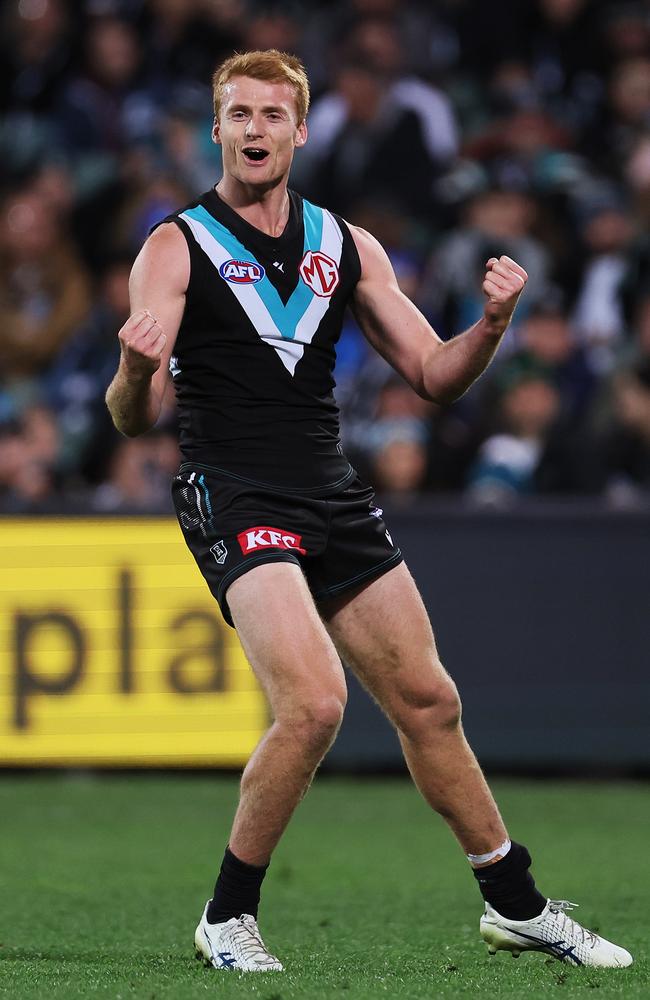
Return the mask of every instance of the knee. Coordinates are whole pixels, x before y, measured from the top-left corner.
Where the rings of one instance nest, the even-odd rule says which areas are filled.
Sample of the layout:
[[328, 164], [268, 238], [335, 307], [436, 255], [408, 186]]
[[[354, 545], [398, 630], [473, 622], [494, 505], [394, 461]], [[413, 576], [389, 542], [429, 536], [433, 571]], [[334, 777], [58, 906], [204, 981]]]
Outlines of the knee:
[[346, 694], [331, 692], [333, 693], [320, 694], [308, 702], [305, 706], [305, 718], [308, 728], [315, 734], [322, 733], [326, 736], [335, 736], [341, 724], [345, 707], [346, 699]]
[[284, 726], [290, 731], [292, 738], [302, 743], [306, 752], [324, 753], [333, 742], [342, 722], [346, 701], [346, 691], [329, 691], [325, 692], [314, 692], [298, 701], [284, 719]]
[[460, 726], [462, 711], [462, 707], [456, 686], [448, 675], [443, 674], [420, 686], [411, 688], [398, 692], [398, 701], [394, 721], [399, 732], [408, 738], [417, 740], [437, 732], [455, 730]]

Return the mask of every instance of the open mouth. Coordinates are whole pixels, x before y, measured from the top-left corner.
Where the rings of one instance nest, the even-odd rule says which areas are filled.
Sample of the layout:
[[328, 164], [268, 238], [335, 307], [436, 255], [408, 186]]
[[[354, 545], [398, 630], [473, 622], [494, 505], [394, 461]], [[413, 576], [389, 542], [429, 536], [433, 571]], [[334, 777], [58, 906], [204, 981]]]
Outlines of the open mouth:
[[257, 147], [245, 147], [242, 151], [245, 159], [249, 162], [254, 163], [259, 163], [265, 160], [269, 156], [268, 151]]

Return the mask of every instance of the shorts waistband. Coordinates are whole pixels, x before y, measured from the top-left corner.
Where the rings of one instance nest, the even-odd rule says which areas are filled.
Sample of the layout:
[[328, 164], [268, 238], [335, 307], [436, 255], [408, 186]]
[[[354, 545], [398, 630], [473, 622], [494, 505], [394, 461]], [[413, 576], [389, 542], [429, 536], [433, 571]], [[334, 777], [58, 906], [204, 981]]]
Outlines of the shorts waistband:
[[350, 465], [345, 475], [334, 482], [316, 487], [301, 486], [297, 487], [289, 487], [282, 484], [274, 484], [252, 479], [218, 467], [214, 467], [200, 462], [184, 461], [179, 468], [179, 472], [201, 470], [234, 481], [275, 493], [314, 498], [326, 497], [343, 490], [357, 475], [355, 469]]

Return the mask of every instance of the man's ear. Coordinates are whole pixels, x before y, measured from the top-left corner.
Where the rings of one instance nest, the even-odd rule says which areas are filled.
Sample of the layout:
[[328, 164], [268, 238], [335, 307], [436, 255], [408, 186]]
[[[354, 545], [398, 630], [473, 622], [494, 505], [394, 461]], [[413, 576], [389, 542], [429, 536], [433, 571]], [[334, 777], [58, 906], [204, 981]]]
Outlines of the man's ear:
[[221, 144], [219, 124], [216, 116], [213, 120], [213, 124], [211, 136], [212, 140], [215, 144]]
[[296, 147], [301, 147], [306, 143], [308, 135], [308, 131], [306, 121], [303, 121], [298, 127], [296, 137], [296, 141], [295, 143]]

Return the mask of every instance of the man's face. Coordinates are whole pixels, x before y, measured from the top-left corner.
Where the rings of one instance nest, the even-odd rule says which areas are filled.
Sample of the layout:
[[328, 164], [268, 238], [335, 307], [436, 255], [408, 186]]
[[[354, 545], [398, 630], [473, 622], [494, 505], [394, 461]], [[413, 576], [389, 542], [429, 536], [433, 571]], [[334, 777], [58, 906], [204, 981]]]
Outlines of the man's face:
[[222, 146], [223, 166], [224, 172], [244, 184], [272, 187], [287, 175], [291, 164], [295, 147], [303, 145], [307, 135], [306, 123], [298, 124], [294, 89], [289, 83], [272, 83], [241, 76], [230, 79], [225, 88], [219, 118], [213, 129], [213, 140]]

